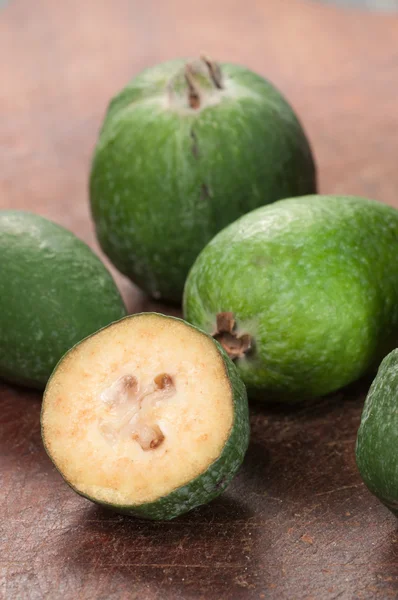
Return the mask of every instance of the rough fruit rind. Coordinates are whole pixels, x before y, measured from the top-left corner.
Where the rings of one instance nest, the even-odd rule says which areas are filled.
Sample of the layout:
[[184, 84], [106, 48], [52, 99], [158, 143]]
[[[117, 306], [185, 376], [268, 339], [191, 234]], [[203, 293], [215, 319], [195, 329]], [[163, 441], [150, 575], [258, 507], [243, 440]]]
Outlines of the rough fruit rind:
[[[154, 297], [172, 301], [180, 301], [186, 276], [197, 255], [214, 234], [243, 214], [257, 207], [285, 197], [316, 192], [316, 174], [310, 147], [301, 125], [290, 106], [276, 89], [260, 76], [242, 67], [226, 63], [220, 65], [223, 87], [218, 89], [203, 72], [203, 61], [174, 60], [147, 69], [137, 76], [110, 103], [94, 154], [90, 178], [91, 209], [101, 247], [118, 269]], [[204, 98], [200, 108], [192, 108], [189, 103], [189, 90], [185, 79], [187, 63], [194, 65], [194, 76]]]
[[250, 347], [244, 357], [236, 359], [235, 364], [251, 395], [267, 400], [298, 402], [335, 391], [377, 367], [381, 360], [396, 344], [398, 331], [398, 211], [390, 206], [363, 198], [330, 196], [309, 196], [283, 200], [256, 210], [242, 217], [215, 236], [199, 255], [188, 276], [184, 294], [184, 318], [211, 335], [217, 333], [217, 315], [231, 312], [235, 321], [235, 333], [242, 340], [249, 339]]
[[381, 500], [392, 512], [398, 516], [398, 372], [398, 350], [396, 349], [385, 357], [380, 366], [366, 399], [357, 436], [356, 447], [356, 459], [358, 468], [363, 479], [369, 490]]
[[[248, 446], [250, 432], [248, 407], [246, 390], [236, 368], [223, 349], [217, 342], [213, 340], [222, 358], [226, 373], [232, 392], [234, 418], [230, 433], [222, 451], [218, 458], [210, 465], [206, 471], [185, 485], [176, 489], [166, 496], [160, 498], [153, 502], [131, 506], [122, 506], [99, 501], [79, 491], [65, 479], [66, 483], [80, 495], [120, 513], [154, 520], [170, 520], [198, 506], [209, 502], [221, 494], [231, 482], [242, 462]], [[167, 319], [176, 320], [197, 331], [202, 335], [209, 336], [195, 327], [175, 317], [159, 315]], [[73, 353], [80, 344], [76, 344], [63, 358], [54, 371], [52, 378], [64, 360]], [[140, 313], [126, 317], [119, 322], [145, 315], [150, 315], [158, 313]], [[44, 446], [50, 458], [52, 458], [46, 444], [45, 436], [43, 436]], [[46, 403], [46, 396], [50, 381], [44, 394], [43, 409]]]
[[39, 388], [44, 387], [53, 369], [63, 354], [79, 341], [95, 331], [126, 315], [126, 310], [118, 290], [110, 274], [100, 260], [87, 245], [66, 229], [37, 215], [20, 211], [0, 211], [0, 377], [18, 383]]

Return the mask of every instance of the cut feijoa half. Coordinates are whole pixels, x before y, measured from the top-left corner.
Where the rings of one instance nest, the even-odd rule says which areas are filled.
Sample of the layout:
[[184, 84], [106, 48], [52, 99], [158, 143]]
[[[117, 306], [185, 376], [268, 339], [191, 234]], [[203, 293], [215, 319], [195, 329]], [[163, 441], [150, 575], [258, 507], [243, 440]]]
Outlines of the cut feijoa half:
[[42, 437], [47, 452], [64, 479], [75, 491], [93, 501], [124, 513], [152, 519], [171, 519], [213, 499], [227, 487], [241, 464], [248, 444], [249, 426], [246, 390], [234, 365], [220, 345], [209, 336], [179, 319], [154, 313], [146, 313], [127, 317], [97, 332], [74, 347], [59, 363], [49, 382], [44, 395], [42, 413]]

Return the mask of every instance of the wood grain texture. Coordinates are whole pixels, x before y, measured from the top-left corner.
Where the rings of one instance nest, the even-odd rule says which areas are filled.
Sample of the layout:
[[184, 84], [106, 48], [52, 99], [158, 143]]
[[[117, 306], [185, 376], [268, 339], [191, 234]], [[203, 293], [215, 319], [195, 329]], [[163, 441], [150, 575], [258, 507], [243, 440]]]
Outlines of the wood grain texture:
[[[151, 599], [361, 599], [398, 597], [398, 540], [396, 519], [365, 490], [354, 463], [354, 443], [366, 386], [366, 381], [315, 406], [291, 412], [254, 406], [252, 410], [252, 441], [243, 469], [223, 498], [170, 523], [148, 523], [111, 514], [76, 496], [61, 480], [43, 451], [39, 430], [40, 395], [3, 384], [0, 388], [0, 545], [0, 597], [8, 600]], [[141, 68], [176, 55], [195, 55], [204, 50], [217, 59], [243, 63], [270, 78], [289, 97], [302, 118], [316, 152], [322, 191], [361, 194], [398, 206], [398, 16], [363, 13], [300, 0], [203, 0], [199, 3], [151, 0], [94, 0], [61, 2], [12, 0], [0, 13], [1, 90], [0, 94], [0, 208], [30, 209], [65, 225], [96, 248], [87, 202], [87, 179], [90, 157], [105, 108], [110, 96]], [[148, 301], [134, 286], [115, 274], [131, 312], [162, 307]]]

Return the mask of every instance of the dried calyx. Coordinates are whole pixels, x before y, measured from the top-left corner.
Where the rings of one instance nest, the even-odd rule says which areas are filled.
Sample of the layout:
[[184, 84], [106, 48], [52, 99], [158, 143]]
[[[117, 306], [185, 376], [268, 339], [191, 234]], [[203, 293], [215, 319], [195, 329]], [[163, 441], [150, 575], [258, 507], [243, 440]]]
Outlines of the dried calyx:
[[251, 349], [252, 341], [250, 334], [245, 334], [239, 335], [236, 331], [236, 324], [233, 312], [222, 312], [217, 314], [216, 322], [217, 330], [213, 335], [213, 336], [222, 346], [232, 360], [244, 357], [247, 352]]
[[202, 54], [201, 60], [206, 64], [210, 77], [213, 82], [215, 87], [219, 89], [223, 89], [222, 80], [222, 75], [221, 70], [218, 64], [210, 59], [210, 58]]
[[168, 373], [161, 373], [155, 377], [151, 384], [141, 387], [137, 378], [131, 375], [126, 375], [118, 379], [101, 394], [101, 399], [108, 407], [107, 416], [100, 421], [100, 431], [111, 444], [122, 438], [129, 438], [138, 442], [142, 449], [146, 451], [159, 447], [165, 438], [156, 420], [155, 407], [158, 402], [169, 398], [176, 393], [175, 383]]
[[192, 62], [185, 65], [184, 77], [188, 88], [188, 102], [191, 109], [199, 109], [202, 104], [202, 96], [205, 90], [201, 86], [201, 77], [205, 76], [208, 85], [205, 87], [221, 90], [223, 89], [222, 74], [219, 65], [206, 56], [202, 56], [199, 61]]

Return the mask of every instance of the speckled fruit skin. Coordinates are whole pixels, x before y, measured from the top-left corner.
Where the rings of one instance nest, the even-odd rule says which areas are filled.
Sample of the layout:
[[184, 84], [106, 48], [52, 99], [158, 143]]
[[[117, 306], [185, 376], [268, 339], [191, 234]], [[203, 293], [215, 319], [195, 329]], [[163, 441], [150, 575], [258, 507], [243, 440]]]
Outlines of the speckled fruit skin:
[[[316, 175], [310, 148], [302, 128], [291, 108], [277, 90], [263, 78], [243, 67], [226, 63], [221, 65], [223, 90], [215, 88], [201, 61], [173, 60], [143, 71], [110, 103], [93, 158], [90, 182], [91, 209], [101, 247], [118, 269], [153, 297], [180, 303], [185, 279], [198, 253], [213, 236], [226, 225], [252, 209], [285, 197], [316, 192]], [[190, 108], [187, 83], [184, 79], [184, 69], [187, 64], [193, 65], [193, 76], [201, 95], [201, 107]]]
[[[178, 488], [169, 494], [153, 502], [139, 505], [124, 506], [100, 502], [94, 498], [83, 494], [65, 479], [69, 486], [80, 495], [94, 502], [120, 513], [152, 520], [170, 520], [199, 506], [207, 503], [219, 496], [228, 486], [237, 472], [243, 460], [248, 446], [250, 433], [248, 405], [246, 389], [235, 366], [223, 349], [214, 339], [213, 341], [216, 345], [224, 363], [226, 377], [228, 378], [232, 393], [234, 417], [232, 427], [229, 436], [219, 457], [206, 471], [185, 485]], [[156, 314], [166, 319], [183, 321], [174, 317], [152, 313], [145, 313], [145, 315]], [[116, 325], [127, 319], [133, 319], [138, 316], [142, 317], [144, 313], [128, 316]], [[44, 447], [52, 459], [48, 450], [44, 436], [43, 438]], [[46, 389], [43, 402], [43, 409], [46, 404]], [[73, 353], [78, 346], [77, 344], [68, 354]], [[196, 328], [185, 322], [187, 327]], [[57, 368], [63, 364], [61, 360]], [[205, 335], [202, 331], [198, 330], [200, 334]], [[55, 369], [53, 376], [57, 373]]]
[[99, 259], [88, 246], [67, 230], [35, 214], [16, 211], [0, 211], [0, 378], [37, 388], [43, 389], [53, 369], [63, 354], [79, 341], [100, 328], [124, 316], [126, 312], [122, 299], [111, 276]]
[[237, 335], [250, 334], [253, 342], [252, 351], [235, 361], [250, 394], [264, 400], [296, 402], [323, 395], [343, 387], [377, 366], [382, 358], [398, 343], [398, 211], [386, 205], [361, 197], [313, 196], [283, 200], [247, 214], [220, 232], [204, 249], [193, 266], [186, 283], [184, 302], [185, 319], [213, 335], [216, 330], [216, 314], [230, 310], [236, 317]]
[[364, 406], [356, 444], [356, 458], [358, 468], [363, 479], [369, 490], [379, 498], [394, 514], [398, 517], [398, 351], [396, 348], [384, 359], [380, 366], [376, 377], [372, 384]]

